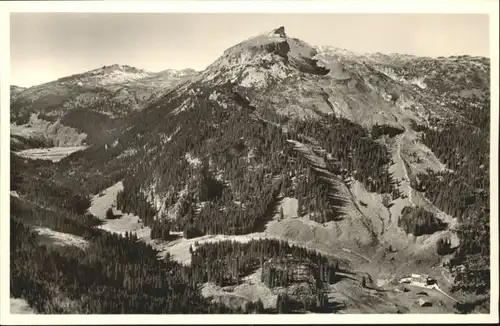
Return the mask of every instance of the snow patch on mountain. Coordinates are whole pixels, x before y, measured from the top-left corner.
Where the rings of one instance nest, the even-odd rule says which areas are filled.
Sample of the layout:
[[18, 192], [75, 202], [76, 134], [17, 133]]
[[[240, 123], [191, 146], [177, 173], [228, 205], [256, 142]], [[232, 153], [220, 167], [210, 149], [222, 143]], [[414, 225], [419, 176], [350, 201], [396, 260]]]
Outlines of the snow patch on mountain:
[[154, 73], [139, 69], [126, 65], [115, 64], [110, 66], [106, 66], [83, 73], [59, 79], [58, 81], [63, 83], [70, 82], [80, 83], [80, 85], [87, 84], [91, 84], [97, 86], [104, 86], [112, 84], [118, 84], [137, 80], [154, 76]]
[[276, 80], [283, 80], [287, 78], [292, 76], [291, 72], [285, 67], [283, 63], [274, 64], [268, 68], [263, 68], [254, 66], [250, 66], [246, 68], [242, 74], [242, 77], [239, 83], [240, 86], [245, 87], [253, 87], [257, 89], [261, 89], [267, 87], [271, 81]]
[[187, 110], [190, 109], [194, 108], [194, 103], [191, 98], [188, 97], [175, 109], [172, 111], [172, 115], [177, 115], [182, 112]]
[[189, 164], [195, 167], [201, 165], [201, 160], [198, 158], [194, 156], [190, 153], [186, 153], [185, 155], [185, 159], [187, 160]]
[[263, 72], [259, 71], [255, 68], [250, 68], [246, 70], [245, 75], [240, 83], [241, 86], [246, 87], [253, 87], [251, 86], [260, 87], [265, 87], [266, 85], [266, 80], [268, 79], [267, 75]]
[[133, 148], [129, 148], [125, 150], [116, 158], [120, 159], [133, 156], [138, 153], [137, 149]]
[[163, 144], [169, 143], [173, 138], [180, 130], [180, 126], [178, 126], [174, 132], [168, 136], [164, 134], [161, 134], [160, 137]]
[[153, 75], [160, 76], [166, 76], [174, 78], [189, 77], [197, 73], [199, 73], [195, 70], [190, 68], [186, 68], [186, 69], [177, 70], [173, 69], [167, 69], [156, 73]]

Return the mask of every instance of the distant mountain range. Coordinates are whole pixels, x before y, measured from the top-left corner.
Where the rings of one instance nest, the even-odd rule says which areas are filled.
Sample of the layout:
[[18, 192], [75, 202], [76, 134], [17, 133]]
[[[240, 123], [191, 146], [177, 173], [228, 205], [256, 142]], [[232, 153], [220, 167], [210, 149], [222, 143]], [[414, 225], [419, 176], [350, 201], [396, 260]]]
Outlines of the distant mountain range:
[[11, 115], [15, 118], [20, 118], [33, 112], [60, 117], [72, 109], [83, 108], [87, 110], [112, 116], [123, 116], [132, 111], [139, 110], [156, 98], [161, 95], [164, 90], [196, 73], [193, 69], [175, 70], [166, 70], [156, 73], [149, 72], [125, 65], [111, 65], [59, 79], [55, 81], [27, 88], [23, 88], [15, 86], [11, 86]]
[[[35, 130], [34, 134], [39, 138], [47, 139], [51, 141], [60, 142], [60, 136], [45, 133], [39, 125], [45, 121], [53, 123], [60, 121], [65, 126], [71, 128], [71, 134], [80, 136], [72, 137], [76, 142], [65, 142], [68, 146], [77, 145], [85, 138], [91, 142], [97, 138], [103, 137], [103, 130], [114, 124], [113, 120], [124, 117], [133, 112], [139, 111], [160, 97], [171, 87], [197, 73], [193, 69], [175, 70], [169, 69], [154, 73], [128, 66], [115, 64], [59, 79], [55, 81], [27, 88], [11, 86], [11, 122], [19, 126], [31, 122], [26, 128], [12, 128], [21, 136], [17, 130], [22, 129]], [[89, 124], [82, 125], [82, 119], [94, 121]], [[91, 134], [88, 138], [82, 134]], [[34, 114], [39, 118], [31, 118]], [[92, 137], [95, 132], [98, 136]]]

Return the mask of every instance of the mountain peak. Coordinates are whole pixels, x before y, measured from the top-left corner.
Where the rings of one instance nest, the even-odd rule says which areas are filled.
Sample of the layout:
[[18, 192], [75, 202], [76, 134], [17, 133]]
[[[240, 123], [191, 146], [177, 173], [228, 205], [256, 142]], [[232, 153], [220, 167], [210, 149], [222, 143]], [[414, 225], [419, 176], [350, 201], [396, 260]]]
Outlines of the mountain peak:
[[58, 79], [57, 82], [70, 83], [74, 83], [81, 86], [83, 84], [96, 86], [97, 85], [102, 86], [112, 84], [117, 84], [140, 79], [152, 76], [153, 73], [127, 65], [114, 64], [109, 66], [105, 65], [96, 69]]
[[283, 26], [281, 26], [277, 28], [272, 31], [271, 34], [276, 35], [278, 35], [283, 38], [286, 38], [287, 36], [285, 32], [285, 27]]
[[145, 72], [144, 70], [133, 67], [128, 65], [114, 64], [112, 65], [108, 65], [110, 66], [105, 65], [101, 68], [96, 69], [93, 71], [98, 72], [103, 72], [118, 71], [136, 73]]
[[317, 66], [315, 57], [317, 52], [312, 46], [301, 40], [287, 36], [284, 25], [280, 27], [247, 39], [225, 50], [222, 56], [209, 66], [204, 72], [208, 80], [212, 80], [216, 79], [223, 82], [230, 80], [234, 81], [239, 80], [245, 85], [250, 84], [258, 86], [255, 87], [265, 87], [267, 80], [284, 78], [298, 72], [311, 74], [322, 75], [328, 74], [329, 70], [322, 67]]

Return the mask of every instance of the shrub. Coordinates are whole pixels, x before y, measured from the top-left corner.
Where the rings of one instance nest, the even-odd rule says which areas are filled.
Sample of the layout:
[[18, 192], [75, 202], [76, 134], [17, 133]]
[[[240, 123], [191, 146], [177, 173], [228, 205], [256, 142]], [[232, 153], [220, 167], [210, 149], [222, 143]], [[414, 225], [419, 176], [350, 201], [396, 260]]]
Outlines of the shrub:
[[437, 241], [437, 253], [440, 255], [444, 255], [449, 254], [453, 251], [451, 247], [451, 241], [448, 239], [442, 239], [442, 238]]
[[118, 217], [114, 215], [113, 210], [110, 206], [106, 212], [106, 219], [115, 219]]
[[438, 231], [445, 229], [447, 225], [434, 216], [434, 214], [420, 207], [406, 207], [402, 210], [402, 214], [398, 221], [398, 226], [404, 229], [406, 233], [411, 234], [418, 236], [426, 234], [432, 234]]

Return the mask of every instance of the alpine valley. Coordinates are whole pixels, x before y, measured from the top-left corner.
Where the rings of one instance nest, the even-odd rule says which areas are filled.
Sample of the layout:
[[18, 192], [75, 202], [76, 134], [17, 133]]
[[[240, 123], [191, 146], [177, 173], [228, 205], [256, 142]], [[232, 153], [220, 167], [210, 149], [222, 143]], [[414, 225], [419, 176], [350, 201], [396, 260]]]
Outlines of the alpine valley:
[[124, 65], [107, 66], [29, 88], [11, 86], [11, 306], [40, 313], [155, 313], [488, 313], [490, 297], [490, 175], [490, 59], [481, 57], [461, 56], [430, 58], [399, 54], [360, 54], [329, 46], [313, 46], [286, 34], [284, 26], [270, 32], [253, 37], [230, 48], [204, 70], [170, 70], [154, 73]]

